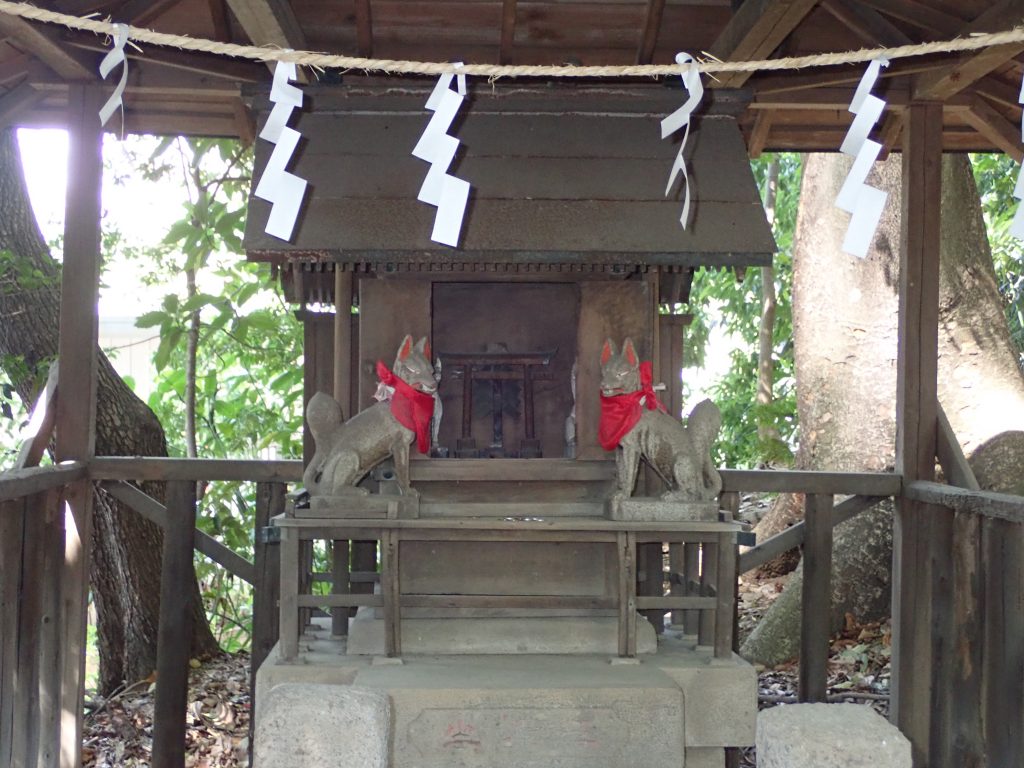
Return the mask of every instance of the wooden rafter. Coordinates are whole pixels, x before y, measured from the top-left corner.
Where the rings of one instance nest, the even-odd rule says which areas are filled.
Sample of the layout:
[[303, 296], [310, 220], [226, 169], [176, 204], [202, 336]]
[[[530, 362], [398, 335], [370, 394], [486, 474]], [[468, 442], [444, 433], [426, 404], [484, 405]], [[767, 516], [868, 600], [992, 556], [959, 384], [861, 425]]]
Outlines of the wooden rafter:
[[[724, 60], [766, 59], [803, 20], [817, 4], [817, 0], [746, 0], [735, 13], [709, 50], [713, 55]], [[725, 73], [715, 84], [719, 87], [741, 87], [753, 73]]]
[[936, 9], [918, 0], [862, 0], [863, 4], [871, 7], [892, 18], [898, 19], [925, 31], [936, 35], [947, 36], [958, 33], [964, 25], [964, 20]]
[[373, 45], [372, 18], [370, 0], [355, 0], [355, 16], [358, 54], [363, 57], [372, 57]]
[[[201, 74], [220, 80], [226, 80], [238, 82], [265, 82], [261, 67], [253, 62], [229, 59], [212, 54], [171, 51], [154, 47], [148, 48], [142, 54], [126, 46], [125, 52], [127, 58], [137, 65], [163, 67]], [[100, 52], [106, 50], [98, 39], [85, 38], [80, 41], [69, 41], [69, 45], [75, 48]]]
[[975, 83], [973, 87], [974, 92], [990, 100], [995, 104], [1013, 108], [1019, 108], [1019, 87], [1012, 86], [1003, 81], [990, 76], [982, 79]]
[[503, 0], [501, 35], [499, 54], [499, 63], [505, 63], [510, 62], [514, 45], [515, 33], [517, 18], [517, 0]]
[[208, 0], [209, 7], [214, 30], [214, 39], [223, 42], [231, 42], [232, 38], [226, 3], [225, 0]]
[[773, 116], [773, 111], [766, 109], [758, 110], [748, 142], [748, 154], [752, 159], [760, 156], [764, 149], [770, 132]]
[[[288, 2], [284, 0], [227, 0], [228, 5], [252, 43], [258, 46], [266, 45], [299, 50], [307, 49], [305, 36]], [[275, 64], [271, 62], [267, 65], [273, 70]], [[300, 70], [299, 79], [305, 81]]]
[[892, 149], [896, 147], [902, 136], [904, 114], [904, 110], [900, 109], [888, 110], [885, 116], [881, 127], [878, 132], [878, 141], [882, 144], [882, 149], [879, 155], [879, 160], [885, 160], [889, 155]]
[[98, 79], [96, 66], [98, 62], [69, 48], [67, 44], [51, 29], [38, 26], [21, 18], [6, 14], [0, 14], [0, 34], [10, 37], [10, 42], [19, 49], [35, 57], [64, 79], [74, 81], [86, 81]]
[[646, 9], [644, 25], [638, 48], [636, 60], [636, 64], [647, 64], [651, 63], [659, 32], [666, 0], [648, 0]]
[[823, 0], [821, 4], [824, 9], [870, 45], [887, 46], [897, 46], [912, 43], [912, 39], [877, 11], [858, 1], [852, 0]]
[[0, 128], [10, 126], [18, 116], [44, 98], [45, 94], [37, 90], [28, 81], [24, 81], [0, 97]]
[[962, 110], [962, 116], [965, 121], [1002, 151], [1019, 163], [1024, 159], [1024, 150], [1021, 145], [1021, 136], [1020, 127], [1012, 123], [994, 107], [982, 98], [976, 97], [968, 108]]
[[[942, 69], [919, 77], [914, 88], [915, 99], [941, 101], [961, 91], [1001, 66], [1024, 50], [1024, 45], [1015, 44], [985, 48], [959, 57]], [[1020, 23], [1024, 18], [1024, 4], [1019, 0], [1002, 0], [982, 14], [962, 30], [961, 34], [966, 35], [974, 33], [1000, 31]]]
[[179, 2], [179, 0], [130, 0], [124, 3], [112, 14], [115, 21], [121, 21], [129, 23], [135, 26], [148, 26], [154, 20]]

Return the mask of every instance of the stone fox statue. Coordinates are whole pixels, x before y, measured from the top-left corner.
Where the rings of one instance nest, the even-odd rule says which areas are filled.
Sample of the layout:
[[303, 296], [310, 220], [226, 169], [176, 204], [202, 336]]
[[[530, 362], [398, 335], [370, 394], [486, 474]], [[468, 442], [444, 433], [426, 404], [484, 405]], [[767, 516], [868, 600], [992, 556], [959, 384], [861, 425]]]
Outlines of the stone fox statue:
[[429, 431], [436, 387], [429, 345], [425, 337], [414, 345], [412, 336], [407, 335], [399, 347], [392, 372], [379, 361], [376, 368], [386, 398], [343, 422], [339, 403], [328, 395], [319, 391], [307, 405], [306, 419], [316, 445], [314, 456], [304, 473], [303, 481], [310, 496], [336, 496], [367, 493], [356, 485], [371, 469], [389, 456], [393, 456], [397, 481], [405, 495], [416, 495], [409, 485], [409, 448], [415, 438], [419, 450], [425, 454], [429, 449]]
[[627, 498], [633, 493], [640, 457], [644, 457], [670, 489], [661, 497], [668, 501], [710, 501], [717, 497], [722, 487], [721, 478], [711, 461], [710, 448], [721, 426], [720, 411], [710, 400], [704, 400], [691, 411], [686, 426], [666, 412], [664, 406], [658, 401], [652, 385], [651, 364], [639, 362], [633, 343], [627, 338], [618, 354], [611, 339], [605, 340], [601, 354], [601, 402], [602, 408], [599, 437], [605, 450], [616, 450], [618, 485], [617, 497]]

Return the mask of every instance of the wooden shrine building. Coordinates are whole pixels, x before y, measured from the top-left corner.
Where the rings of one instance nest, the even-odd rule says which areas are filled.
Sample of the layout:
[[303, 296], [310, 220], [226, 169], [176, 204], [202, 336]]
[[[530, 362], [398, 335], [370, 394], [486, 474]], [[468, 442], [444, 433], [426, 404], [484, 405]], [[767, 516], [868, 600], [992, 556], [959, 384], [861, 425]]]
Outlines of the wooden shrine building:
[[[596, 442], [600, 342], [632, 336], [659, 381], [679, 382], [685, 316], [673, 314], [687, 298], [694, 268], [767, 265], [775, 248], [746, 160], [768, 150], [837, 151], [851, 120], [847, 107], [863, 66], [721, 74], [711, 79], [688, 141], [695, 209], [690, 228], [679, 228], [680, 199], [663, 196], [676, 145], [658, 138], [657, 122], [685, 100], [678, 78], [470, 79], [470, 96], [451, 132], [464, 145], [455, 167], [473, 186], [459, 249], [436, 245], [429, 237], [434, 209], [415, 200], [427, 165], [409, 154], [428, 119], [423, 104], [434, 80], [351, 71], [304, 71], [304, 106], [294, 122], [305, 139], [292, 169], [311, 183], [293, 240], [284, 243], [263, 233], [269, 205], [252, 200], [245, 239], [249, 258], [270, 263], [304, 321], [306, 393], [329, 392], [348, 417], [374, 403], [377, 360], [389, 363], [402, 336], [428, 337], [441, 364], [439, 398], [444, 410], [431, 454], [410, 462], [415, 507], [396, 496], [387, 468], [370, 479], [386, 503], [381, 514], [308, 523], [284, 502], [303, 476], [303, 462], [95, 456], [96, 344], [102, 134], [96, 112], [114, 86], [96, 73], [108, 43], [94, 34], [16, 16], [0, 4], [0, 118], [5, 126], [62, 126], [72, 134], [57, 378], [50, 419], [0, 486], [0, 765], [80, 765], [87, 581], [94, 483], [165, 526], [155, 766], [183, 765], [187, 643], [175, 633], [190, 606], [176, 595], [195, 548], [256, 583], [254, 665], [316, 677], [343, 655], [333, 638], [348, 633], [348, 609], [360, 607], [365, 660], [442, 653], [416, 628], [439, 618], [464, 629], [435, 643], [464, 643], [489, 611], [507, 611], [526, 632], [508, 649], [484, 631], [469, 652], [506, 656], [549, 653], [538, 613], [556, 611], [563, 622], [593, 619], [587, 653], [648, 674], [666, 644], [637, 613], [678, 612], [706, 669], [744, 668], [731, 652], [737, 528], [730, 515], [742, 490], [806, 493], [807, 522], [747, 553], [745, 563], [803, 544], [805, 579], [800, 688], [802, 700], [824, 700], [832, 526], [886, 496], [896, 499], [892, 719], [913, 744], [915, 766], [1015, 765], [1024, 753], [1024, 661], [1018, 640], [1024, 623], [1024, 499], [981, 490], [940, 417], [935, 393], [941, 153], [1001, 150], [1020, 160], [1021, 41], [962, 53], [894, 58], [874, 89], [889, 105], [877, 133], [884, 153], [901, 152], [905, 178], [902, 203], [896, 469], [885, 474], [722, 470], [721, 518], [700, 526], [622, 523], [605, 515], [615, 465]], [[282, 0], [57, 0], [39, 5], [74, 17], [92, 14], [168, 33], [221, 42], [402, 60], [583, 66], [670, 63], [679, 50], [737, 61], [908, 45], [1009, 29], [1024, 23], [1021, 0], [744, 0], [516, 0], [293, 2]], [[256, 143], [258, 169], [270, 151], [255, 135], [268, 113], [266, 63], [147, 44], [128, 52], [125, 131], [235, 137]], [[261, 495], [253, 563], [196, 534], [194, 488], [197, 481], [258, 481]], [[733, 731], [696, 738], [683, 695], [652, 682], [646, 702], [687, 711], [677, 761], [723, 766], [727, 748], [747, 743]], [[632, 755], [664, 736], [662, 715], [614, 721]], [[314, 594], [307, 540], [332, 542], [332, 594]], [[1001, 547], [989, 566], [954, 522], [974, 518]], [[127, 482], [167, 480], [167, 504], [158, 505]], [[368, 661], [354, 675], [394, 682], [398, 665]], [[665, 543], [678, 584], [655, 580]], [[334, 624], [317, 631], [306, 626], [316, 606], [329, 609]], [[46, 444], [54, 448], [54, 465], [35, 467]], [[664, 397], [677, 416], [682, 395], [674, 387]], [[937, 458], [950, 484], [934, 483]], [[264, 532], [273, 516], [282, 544]], [[954, 610], [983, 602], [999, 611]], [[737, 707], [752, 717], [750, 696]]]

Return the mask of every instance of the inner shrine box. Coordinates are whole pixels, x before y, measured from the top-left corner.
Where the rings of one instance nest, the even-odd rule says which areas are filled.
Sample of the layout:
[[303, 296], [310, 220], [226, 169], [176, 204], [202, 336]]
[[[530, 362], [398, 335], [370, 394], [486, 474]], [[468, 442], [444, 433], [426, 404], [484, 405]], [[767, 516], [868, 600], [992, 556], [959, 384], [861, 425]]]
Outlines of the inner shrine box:
[[[719, 766], [722, 747], [752, 743], [756, 676], [731, 652], [736, 523], [730, 521], [612, 520], [607, 501], [617, 485], [614, 458], [598, 444], [600, 353], [605, 338], [633, 340], [641, 360], [651, 360], [667, 406], [680, 416], [683, 317], [672, 313], [686, 300], [694, 268], [770, 265], [774, 246], [735, 117], [739, 97], [716, 94], [693, 127], [686, 152], [695, 203], [687, 229], [680, 227], [681, 200], [664, 189], [678, 145], [660, 139], [658, 121], [685, 100], [677, 87], [544, 87], [474, 88], [451, 131], [463, 144], [450, 172], [473, 184], [458, 249], [429, 240], [436, 209], [415, 199], [429, 165], [409, 154], [430, 118], [423, 105], [431, 88], [418, 85], [304, 88], [308, 106], [293, 124], [305, 137], [291, 171], [309, 180], [310, 191], [292, 243], [264, 234], [270, 204], [252, 197], [246, 235], [249, 259], [270, 262], [305, 324], [305, 401], [321, 390], [338, 399], [347, 418], [375, 403], [378, 360], [390, 366], [404, 335], [426, 336], [440, 365], [439, 400], [443, 412], [430, 456], [412, 452], [409, 477], [418, 498], [363, 516], [329, 500], [277, 521], [282, 533], [281, 644], [261, 670], [258, 691], [285, 680], [310, 679], [302, 665], [317, 665], [316, 680], [383, 685], [393, 694], [407, 685], [446, 690], [460, 674], [472, 679], [491, 663], [521, 663], [519, 683], [481, 695], [480, 708], [513, 712], [523, 688], [559, 689], [557, 711], [582, 711], [581, 690], [594, 685], [664, 687], [681, 714], [669, 717], [694, 762], [700, 753]], [[331, 541], [337, 553], [362, 540], [380, 548], [380, 574], [363, 572], [347, 554], [336, 558], [332, 595], [313, 595], [309, 549], [315, 541]], [[412, 697], [398, 715], [394, 765], [450, 765], [450, 756], [417, 742], [416, 720], [434, 705]], [[695, 584], [663, 594], [662, 546], [691, 557]], [[565, 657], [579, 676], [548, 685], [536, 654]], [[392, 500], [399, 494], [393, 471], [385, 462], [362, 485]], [[737, 722], [701, 725], [700, 699], [708, 706], [741, 713]], [[401, 658], [405, 665], [376, 682], [375, 658]], [[637, 496], [659, 496], [659, 480], [641, 473]], [[257, 178], [271, 147], [257, 143]], [[646, 668], [607, 664], [610, 659], [639, 659]], [[360, 594], [357, 578], [377, 582], [373, 594]], [[419, 666], [438, 653], [449, 659], [441, 666]], [[329, 608], [334, 621], [313, 617], [315, 607]], [[653, 758], [644, 765], [679, 765], [669, 757]], [[266, 114], [265, 95], [252, 100]], [[666, 611], [677, 621], [665, 632]]]

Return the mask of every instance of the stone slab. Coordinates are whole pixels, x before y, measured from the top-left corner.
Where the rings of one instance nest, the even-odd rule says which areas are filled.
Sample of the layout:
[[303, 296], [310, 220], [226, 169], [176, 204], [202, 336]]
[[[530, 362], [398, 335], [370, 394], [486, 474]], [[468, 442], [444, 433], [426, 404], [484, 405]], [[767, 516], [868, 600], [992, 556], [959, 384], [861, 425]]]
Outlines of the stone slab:
[[339, 755], [345, 755], [345, 765], [351, 768], [389, 768], [392, 712], [390, 699], [383, 689], [341, 685], [327, 685], [288, 683], [272, 687], [265, 695], [257, 712], [253, 764], [255, 768], [336, 768]]
[[[439, 619], [407, 618], [402, 614], [402, 652], [412, 654], [597, 654], [616, 655], [618, 651], [618, 622], [616, 616], [567, 616], [484, 618], [443, 618]], [[356, 655], [384, 654], [384, 621], [375, 617], [374, 609], [361, 609], [350, 623], [348, 639], [348, 653]], [[643, 619], [638, 619], [637, 653], [654, 653], [657, 648], [657, 639], [653, 626]]]
[[353, 494], [349, 496], [311, 496], [308, 507], [295, 507], [294, 518], [353, 519], [380, 519], [395, 518], [399, 516], [399, 499], [393, 496], [369, 495], [364, 496]]
[[643, 497], [608, 500], [608, 514], [612, 520], [638, 522], [672, 522], [685, 521], [718, 522], [718, 505], [716, 501], [698, 502], [665, 501], [660, 499]]
[[818, 768], [823, 765], [832, 768], [912, 768], [911, 745], [899, 730], [867, 705], [838, 704], [800, 704], [776, 707], [763, 711], [758, 715], [756, 741], [759, 768]]
[[725, 753], [724, 748], [718, 747], [687, 747], [685, 753], [684, 768], [725, 768]]

